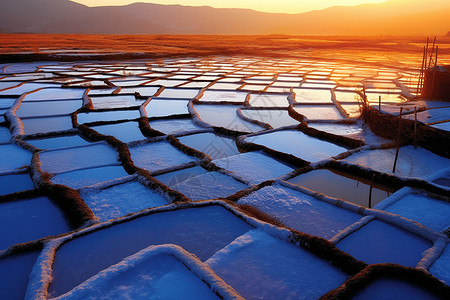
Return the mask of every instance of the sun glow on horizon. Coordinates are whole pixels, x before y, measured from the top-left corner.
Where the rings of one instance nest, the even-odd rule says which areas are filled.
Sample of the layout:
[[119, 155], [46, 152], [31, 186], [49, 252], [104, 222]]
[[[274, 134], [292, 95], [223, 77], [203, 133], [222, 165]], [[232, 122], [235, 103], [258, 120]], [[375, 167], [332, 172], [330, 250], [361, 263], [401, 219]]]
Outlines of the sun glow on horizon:
[[241, 8], [252, 9], [258, 11], [276, 13], [300, 13], [315, 10], [323, 9], [334, 6], [352, 6], [361, 4], [376, 3], [381, 3], [387, 0], [323, 0], [319, 1], [313, 0], [284, 0], [280, 1], [274, 0], [260, 0], [256, 1], [252, 0], [71, 0], [91, 7], [96, 6], [111, 6], [126, 5], [137, 2], [143, 2], [168, 5], [173, 4], [177, 4], [187, 6], [211, 6], [215, 8]]

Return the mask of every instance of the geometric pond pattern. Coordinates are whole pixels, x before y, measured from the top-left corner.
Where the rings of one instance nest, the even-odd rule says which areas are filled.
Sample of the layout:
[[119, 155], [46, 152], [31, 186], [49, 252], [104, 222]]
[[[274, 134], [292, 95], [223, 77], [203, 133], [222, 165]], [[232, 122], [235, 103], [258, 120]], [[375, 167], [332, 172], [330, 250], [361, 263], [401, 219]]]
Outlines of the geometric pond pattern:
[[[403, 297], [437, 297], [436, 290], [448, 292], [450, 281], [450, 210], [449, 197], [450, 160], [420, 147], [406, 146], [400, 148], [396, 172], [392, 170], [395, 154], [395, 142], [375, 135], [361, 119], [363, 92], [367, 96], [368, 104], [386, 114], [398, 115], [399, 108], [404, 105], [407, 119], [411, 117], [410, 103], [421, 108], [420, 122], [448, 133], [448, 102], [412, 101], [418, 76], [405, 69], [382, 67], [366, 64], [294, 59], [280, 59], [233, 57], [207, 57], [199, 59], [191, 58], [102, 62], [49, 62], [0, 65], [0, 299], [84, 299], [89, 297], [103, 299], [144, 297], [198, 299], [220, 298], [245, 299], [313, 299], [349, 288], [353, 279], [369, 280], [367, 285], [352, 291], [354, 298], [377, 299], [381, 291]], [[431, 284], [423, 287], [409, 278], [416, 271]], [[371, 270], [377, 266], [383, 271], [376, 280], [371, 279]], [[388, 272], [395, 267], [405, 274], [392, 279]], [[365, 174], [373, 174], [390, 180], [369, 180]]]

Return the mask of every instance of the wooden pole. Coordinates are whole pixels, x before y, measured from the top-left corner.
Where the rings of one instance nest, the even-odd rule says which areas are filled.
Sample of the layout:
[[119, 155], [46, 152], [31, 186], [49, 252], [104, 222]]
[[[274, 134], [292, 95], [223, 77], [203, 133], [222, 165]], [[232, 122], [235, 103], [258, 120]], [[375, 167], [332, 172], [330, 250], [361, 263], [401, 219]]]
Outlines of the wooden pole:
[[436, 42], [436, 35], [434, 38], [433, 44], [431, 50], [430, 54], [429, 52], [430, 58], [428, 64], [428, 68], [430, 68], [433, 62], [432, 63], [433, 58], [434, 50]]
[[366, 104], [367, 98], [365, 88], [365, 86], [363, 86], [363, 97], [364, 95], [363, 100], [363, 117], [365, 123], [366, 121], [366, 109], [367, 111]]
[[435, 64], [434, 66], [432, 82], [431, 89], [431, 99], [429, 100], [433, 100], [434, 96], [435, 92], [434, 94], [435, 79], [437, 71], [437, 64], [438, 50], [438, 46], [436, 46], [436, 54], [434, 64]]
[[369, 202], [368, 207], [371, 208], [372, 208], [372, 193], [374, 180], [375, 174], [372, 174], [370, 185], [369, 196]]
[[397, 143], [396, 152], [393, 169], [393, 173], [395, 173], [397, 161], [398, 159], [399, 150], [400, 146], [401, 131], [402, 127], [401, 129], [402, 122], [401, 124], [402, 118], [402, 113], [403, 107], [400, 107], [399, 121], [398, 130]]
[[424, 71], [426, 56], [426, 49], [424, 45], [423, 50], [423, 57], [422, 61], [421, 70], [419, 76], [419, 80], [417, 86], [416, 94], [419, 95], [419, 92], [420, 94], [422, 89], [421, 89], [424, 78]]
[[379, 107], [378, 105], [379, 108], [379, 112], [381, 112], [381, 95], [379, 95]]
[[416, 150], [417, 146], [417, 110], [415, 105], [414, 110], [414, 147]]
[[428, 61], [428, 54], [429, 48], [428, 50], [429, 44], [429, 38], [427, 38], [426, 54], [425, 58], [424, 67], [424, 71], [422, 83], [422, 90], [424, 89], [424, 85], [426, 76], [427, 69], [428, 69], [427, 65]]

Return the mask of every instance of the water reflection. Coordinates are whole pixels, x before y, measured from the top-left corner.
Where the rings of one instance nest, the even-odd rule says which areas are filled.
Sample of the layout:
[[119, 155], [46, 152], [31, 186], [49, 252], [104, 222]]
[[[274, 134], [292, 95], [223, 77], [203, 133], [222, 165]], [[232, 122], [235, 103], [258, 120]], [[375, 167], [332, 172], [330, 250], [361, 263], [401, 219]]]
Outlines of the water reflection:
[[[369, 207], [370, 181], [365, 179], [361, 178], [332, 169], [318, 169], [298, 176], [288, 180], [291, 183], [308, 188], [309, 189], [320, 192], [332, 197], [340, 198], [345, 200], [362, 206]], [[396, 190], [374, 183], [372, 191], [371, 206], [372, 207], [387, 197]]]

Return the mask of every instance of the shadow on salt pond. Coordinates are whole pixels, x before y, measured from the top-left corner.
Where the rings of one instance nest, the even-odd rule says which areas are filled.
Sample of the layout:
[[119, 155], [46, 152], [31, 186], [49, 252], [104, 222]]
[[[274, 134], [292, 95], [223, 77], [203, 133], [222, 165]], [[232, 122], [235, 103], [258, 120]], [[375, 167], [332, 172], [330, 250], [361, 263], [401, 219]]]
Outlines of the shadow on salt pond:
[[353, 300], [359, 300], [382, 299], [388, 295], [392, 299], [401, 299], [418, 300], [422, 300], [441, 299], [428, 291], [414, 285], [410, 283], [404, 281], [393, 279], [378, 279], [372, 283], [367, 287], [363, 290], [359, 292], [354, 296]]
[[5, 249], [15, 244], [27, 242], [35, 240], [52, 235], [57, 235], [71, 230], [71, 227], [58, 207], [46, 196], [32, 198], [5, 202], [0, 204], [0, 218], [2, 221], [2, 226], [0, 226], [0, 249]]
[[[312, 190], [325, 194], [332, 197], [344, 199], [345, 200], [362, 206], [369, 207], [370, 181], [359, 177], [331, 169], [319, 169], [308, 172], [287, 180], [289, 182], [296, 185], [305, 187]], [[395, 190], [391, 188], [374, 183], [373, 185], [371, 207], [375, 205], [391, 195]]]

